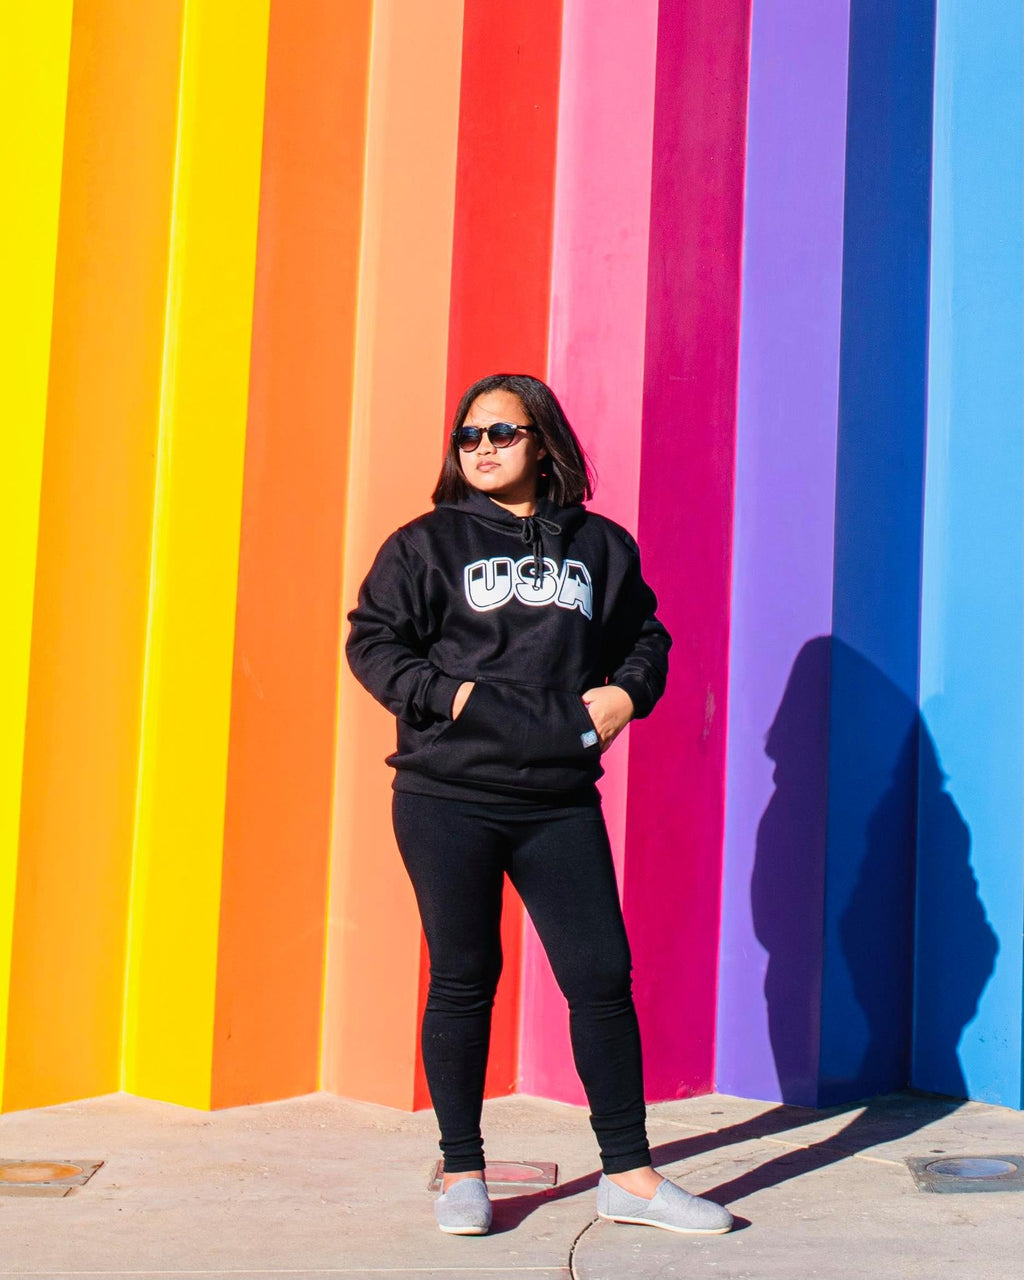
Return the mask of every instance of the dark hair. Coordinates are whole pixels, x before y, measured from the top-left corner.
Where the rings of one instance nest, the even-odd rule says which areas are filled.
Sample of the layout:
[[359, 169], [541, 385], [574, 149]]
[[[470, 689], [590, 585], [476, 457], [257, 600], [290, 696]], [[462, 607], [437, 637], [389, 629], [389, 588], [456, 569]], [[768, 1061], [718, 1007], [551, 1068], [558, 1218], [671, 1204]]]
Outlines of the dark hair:
[[[536, 427], [537, 443], [546, 447], [547, 455], [540, 460], [537, 490], [538, 496], [545, 495], [558, 506], [574, 505], [593, 497], [597, 473], [572, 429], [556, 396], [544, 382], [527, 374], [494, 374], [475, 381], [461, 396], [452, 421], [453, 432], [462, 426], [474, 401], [481, 395], [500, 390], [515, 394], [521, 401], [531, 424]], [[453, 438], [449, 437], [440, 475], [431, 498], [434, 503], [460, 500], [468, 496], [471, 487], [465, 478], [459, 459], [459, 450]]]

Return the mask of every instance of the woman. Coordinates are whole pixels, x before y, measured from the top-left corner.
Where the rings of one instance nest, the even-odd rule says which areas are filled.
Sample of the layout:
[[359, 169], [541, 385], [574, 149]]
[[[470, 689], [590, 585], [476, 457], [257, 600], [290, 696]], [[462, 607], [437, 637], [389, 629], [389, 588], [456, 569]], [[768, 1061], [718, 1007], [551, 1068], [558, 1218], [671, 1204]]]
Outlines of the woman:
[[630, 720], [647, 716], [664, 690], [670, 637], [655, 615], [656, 598], [641, 576], [638, 546], [626, 530], [580, 505], [594, 493], [584, 454], [554, 394], [543, 382], [525, 375], [492, 375], [471, 385], [458, 405], [431, 511], [402, 526], [384, 542], [361, 588], [345, 650], [352, 670], [369, 692], [397, 716], [397, 749], [385, 762], [394, 767], [393, 819], [397, 842], [416, 895], [430, 955], [430, 984], [421, 1035], [425, 1073], [441, 1132], [445, 1179], [434, 1210], [442, 1232], [483, 1235], [491, 1223], [480, 1122], [493, 999], [501, 968], [500, 921], [503, 878], [507, 871], [533, 921], [569, 1006], [573, 1057], [587, 1095], [602, 1162], [597, 1208], [602, 1217], [687, 1232], [722, 1233], [733, 1224], [727, 1210], [684, 1191], [652, 1169], [646, 1131], [639, 1033], [631, 991], [631, 963], [596, 779], [604, 773], [599, 759]]

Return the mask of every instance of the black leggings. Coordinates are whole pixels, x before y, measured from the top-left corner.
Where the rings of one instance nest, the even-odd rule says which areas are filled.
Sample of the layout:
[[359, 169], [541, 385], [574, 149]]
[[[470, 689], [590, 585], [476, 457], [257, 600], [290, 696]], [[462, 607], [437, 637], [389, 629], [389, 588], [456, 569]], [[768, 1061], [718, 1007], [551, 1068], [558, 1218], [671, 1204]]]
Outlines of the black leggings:
[[605, 1174], [649, 1165], [639, 1032], [631, 991], [631, 957], [620, 908], [608, 837], [601, 808], [583, 805], [498, 811], [492, 804], [394, 792], [393, 819], [399, 849], [415, 891], [430, 955], [430, 985], [421, 1032], [424, 1068], [440, 1131], [446, 1173], [484, 1168], [480, 1123], [493, 1000], [502, 965], [500, 934], [503, 876], [507, 872], [533, 921], [570, 1010], [570, 1033], [575, 1065], [585, 1089]]

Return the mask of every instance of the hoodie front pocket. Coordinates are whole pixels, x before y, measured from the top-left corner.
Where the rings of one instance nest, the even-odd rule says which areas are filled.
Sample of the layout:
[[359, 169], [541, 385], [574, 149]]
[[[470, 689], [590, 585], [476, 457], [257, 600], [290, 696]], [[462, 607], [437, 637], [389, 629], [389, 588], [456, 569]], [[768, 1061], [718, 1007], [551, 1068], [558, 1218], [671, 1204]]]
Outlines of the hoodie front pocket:
[[431, 771], [443, 765], [445, 777], [459, 777], [504, 789], [555, 792], [573, 789], [601, 776], [599, 735], [581, 698], [575, 692], [489, 678], [477, 681], [460, 714], [435, 740], [431, 753]]

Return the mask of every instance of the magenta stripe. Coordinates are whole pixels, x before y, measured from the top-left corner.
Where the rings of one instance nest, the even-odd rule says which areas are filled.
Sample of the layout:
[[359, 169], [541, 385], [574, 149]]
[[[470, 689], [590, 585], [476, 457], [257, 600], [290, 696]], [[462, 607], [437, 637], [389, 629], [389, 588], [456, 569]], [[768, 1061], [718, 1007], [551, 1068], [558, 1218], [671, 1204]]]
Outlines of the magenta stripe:
[[665, 0], [659, 16], [639, 527], [646, 575], [659, 594], [661, 615], [675, 638], [668, 691], [649, 722], [634, 727], [631, 743], [624, 903], [635, 960], [635, 985], [643, 1030], [648, 1096], [660, 1099], [706, 1091], [712, 1087], [722, 839], [730, 563], [749, 19], [749, 0]]

